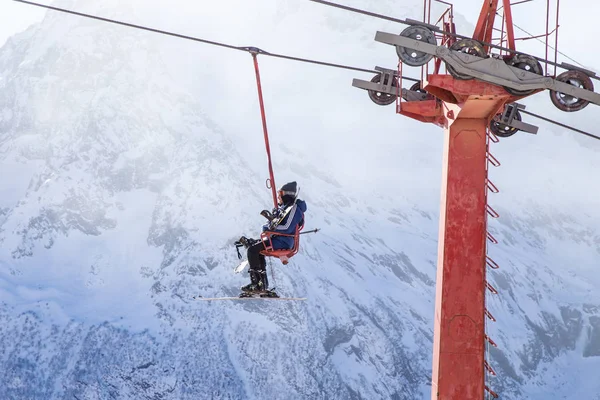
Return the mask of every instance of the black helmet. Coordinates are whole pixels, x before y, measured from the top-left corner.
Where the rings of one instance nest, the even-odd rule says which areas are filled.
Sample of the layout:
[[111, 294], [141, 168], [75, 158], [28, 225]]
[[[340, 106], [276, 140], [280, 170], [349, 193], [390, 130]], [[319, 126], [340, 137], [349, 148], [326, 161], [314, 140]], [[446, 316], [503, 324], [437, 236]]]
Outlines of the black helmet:
[[278, 193], [280, 197], [284, 204], [290, 204], [294, 202], [298, 196], [299, 188], [296, 182], [294, 180], [293, 182], [289, 182], [280, 187]]

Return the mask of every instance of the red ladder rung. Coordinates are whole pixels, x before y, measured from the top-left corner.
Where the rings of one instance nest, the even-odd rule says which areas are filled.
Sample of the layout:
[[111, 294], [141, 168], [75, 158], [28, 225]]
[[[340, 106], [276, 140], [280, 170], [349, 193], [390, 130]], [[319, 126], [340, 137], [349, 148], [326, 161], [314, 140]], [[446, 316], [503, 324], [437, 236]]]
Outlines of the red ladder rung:
[[499, 138], [488, 129], [487, 131], [487, 135], [490, 140], [495, 143], [499, 143]]
[[501, 164], [498, 159], [489, 152], [487, 152], [487, 158], [490, 163], [495, 167], [499, 167]]
[[496, 373], [492, 368], [487, 361], [488, 360], [484, 360], [484, 365], [488, 372], [494, 376], [496, 376]]
[[497, 244], [498, 244], [498, 242], [493, 235], [492, 235], [488, 232], [486, 232], [487, 236], [487, 237], [492, 243]]
[[486, 307], [485, 312], [486, 315], [491, 321], [496, 322], [496, 320], [493, 316], [487, 309]]
[[488, 391], [494, 398], [498, 398], [498, 394], [493, 391], [486, 385], [485, 387], [486, 391]]
[[490, 268], [494, 269], [498, 269], [500, 268], [498, 264], [492, 259], [488, 256], [486, 256], [486, 263]]
[[486, 281], [486, 285], [489, 290], [494, 294], [498, 294], [498, 292], [490, 283]]
[[494, 184], [488, 179], [486, 179], [486, 184], [489, 190], [493, 193], [499, 193], [499, 189], [497, 188], [495, 184]]
[[493, 346], [497, 348], [498, 347], [496, 343], [486, 334], [485, 337], [486, 340]]
[[494, 210], [488, 203], [486, 206], [487, 210], [487, 213], [493, 218], [499, 218], [499, 213]]

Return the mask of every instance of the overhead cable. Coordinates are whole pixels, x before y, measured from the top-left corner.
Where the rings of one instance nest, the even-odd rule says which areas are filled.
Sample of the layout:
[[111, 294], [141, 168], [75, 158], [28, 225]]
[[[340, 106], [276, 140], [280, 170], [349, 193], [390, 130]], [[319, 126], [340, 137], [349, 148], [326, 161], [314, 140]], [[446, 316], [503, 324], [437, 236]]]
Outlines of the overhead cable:
[[[57, 7], [41, 4], [25, 0], [12, 0], [14, 1], [47, 9], [101, 21], [143, 30], [179, 38], [203, 43], [246, 52], [259, 54], [267, 56], [320, 65], [337, 68], [377, 74], [380, 73], [372, 69], [368, 69], [321, 61], [268, 52], [255, 47], [248, 47], [236, 46], [224, 43], [176, 33], [168, 31], [152, 28], [145, 26], [93, 15], [74, 11]], [[418, 82], [421, 80], [407, 77], [403, 77], [403, 79]]]
[[[556, 52], [564, 57], [569, 60], [572, 61], [584, 69], [588, 70], [588, 67], [587, 67], [578, 61], [550, 45], [548, 45], [548, 49], [549, 48], [556, 51]], [[513, 23], [514, 26], [526, 34], [532, 39], [536, 39], [538, 41], [543, 44], [545, 44], [545, 42], [538, 37], [527, 31], [516, 24]], [[596, 76], [590, 76], [591, 80], [592, 79], [600, 80], [600, 78]], [[497, 13], [497, 15], [499, 15], [500, 16], [501, 15]]]
[[600, 140], [600, 136], [597, 136], [584, 131], [565, 124], [555, 121], [537, 114], [523, 110], [519, 110], [520, 113], [522, 113], [530, 115], [534, 117], [564, 128], [566, 128], [578, 133], [582, 134], [595, 139]]
[[[514, 26], [526, 34], [532, 39], [534, 39], [543, 44], [546, 44], [543, 40], [517, 25], [517, 24], [513, 23]], [[558, 50], [554, 47], [550, 45], [547, 47], [553, 50], [556, 50], [558, 54], [562, 54], [561, 55], [577, 64], [583, 68], [587, 68], [584, 65], [562, 52]], [[497, 15], [501, 16], [501, 15], [497, 13]]]
[[354, 12], [373, 17], [403, 24], [411, 25], [408, 21], [387, 16], [355, 8], [336, 3], [331, 2], [323, 0], [308, 0], [314, 2], [333, 7], [343, 9], [349, 11]]

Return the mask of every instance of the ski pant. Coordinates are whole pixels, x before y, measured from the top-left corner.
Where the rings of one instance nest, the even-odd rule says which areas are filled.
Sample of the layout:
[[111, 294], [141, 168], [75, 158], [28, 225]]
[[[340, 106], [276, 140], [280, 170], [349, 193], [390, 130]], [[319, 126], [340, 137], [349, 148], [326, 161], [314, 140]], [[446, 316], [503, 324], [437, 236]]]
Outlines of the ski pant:
[[262, 241], [258, 241], [252, 245], [248, 248], [247, 255], [248, 260], [249, 264], [249, 270], [251, 281], [252, 283], [256, 284], [260, 281], [262, 281], [264, 289], [268, 289], [268, 281], [266, 267], [266, 263], [265, 256], [259, 253], [265, 249], [264, 245]]

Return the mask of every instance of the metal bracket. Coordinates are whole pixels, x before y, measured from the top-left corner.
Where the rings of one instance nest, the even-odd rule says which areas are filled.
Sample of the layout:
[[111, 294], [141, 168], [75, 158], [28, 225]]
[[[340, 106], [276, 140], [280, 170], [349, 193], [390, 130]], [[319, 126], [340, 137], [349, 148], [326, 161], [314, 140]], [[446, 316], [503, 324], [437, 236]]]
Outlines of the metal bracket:
[[388, 69], [381, 67], [376, 66], [375, 70], [380, 72], [381, 78], [378, 83], [356, 79], [353, 79], [352, 86], [367, 90], [372, 91], [389, 94], [394, 96], [398, 96], [398, 88], [392, 85], [394, 81], [398, 76], [398, 70]]
[[520, 121], [515, 118], [519, 110], [523, 110], [527, 107], [525, 105], [517, 103], [511, 103], [506, 106], [504, 111], [502, 115], [497, 120], [501, 123], [506, 125], [520, 130], [521, 131], [533, 134], [537, 134], [539, 127], [530, 124], [524, 123]]
[[[380, 83], [376, 83], [368, 81], [361, 80], [354, 78], [351, 86], [366, 90], [389, 94], [394, 96], [398, 96], [398, 92], [397, 88], [390, 85], [382, 85], [380, 81]], [[417, 92], [402, 88], [400, 94], [404, 100], [409, 101], [420, 101], [427, 100], [427, 94]]]
[[398, 76], [398, 71], [394, 69], [390, 69], [382, 67], [377, 66], [373, 69], [382, 73], [386, 73], [391, 75]]
[[[376, 66], [375, 70], [380, 72], [381, 78], [379, 84], [378, 84], [381, 90], [377, 90], [378, 92], [382, 92], [390, 94], [397, 95], [397, 91], [396, 86], [392, 86], [398, 76], [398, 71], [393, 69], [387, 69], [382, 67]], [[387, 84], [384, 83], [387, 82]]]
[[411, 102], [418, 101], [422, 101], [429, 100], [431, 96], [431, 100], [434, 97], [430, 95], [428, 93], [424, 93], [403, 88], [402, 91], [402, 98], [406, 101]]
[[436, 56], [451, 65], [459, 74], [472, 76], [482, 81], [519, 90], [533, 90], [546, 89], [566, 94], [576, 98], [583, 99], [600, 106], [600, 94], [558, 81], [550, 77], [545, 77], [508, 65], [502, 61], [493, 57], [487, 58], [482, 58], [468, 54], [448, 49], [447, 47], [435, 45], [394, 34], [377, 31], [375, 40], [387, 44], [404, 47]]
[[396, 96], [398, 95], [396, 88], [389, 85], [384, 85], [381, 80], [379, 83], [370, 82], [354, 78], [352, 82], [352, 86], [366, 90], [389, 94]]
[[[392, 78], [397, 79], [399, 71], [376, 66], [374, 69], [380, 72], [382, 77], [378, 83], [357, 79], [353, 79], [352, 86], [366, 90], [389, 94], [394, 96], [398, 96], [398, 89], [396, 86], [392, 86]], [[420, 101], [427, 100], [429, 94], [409, 90], [402, 87], [400, 93], [403, 99], [407, 101]], [[387, 85], [383, 83], [387, 81]]]
[[584, 73], [590, 77], [594, 77], [597, 75], [596, 72], [577, 66], [563, 62], [559, 66], [567, 70], [576, 70], [580, 71]]

